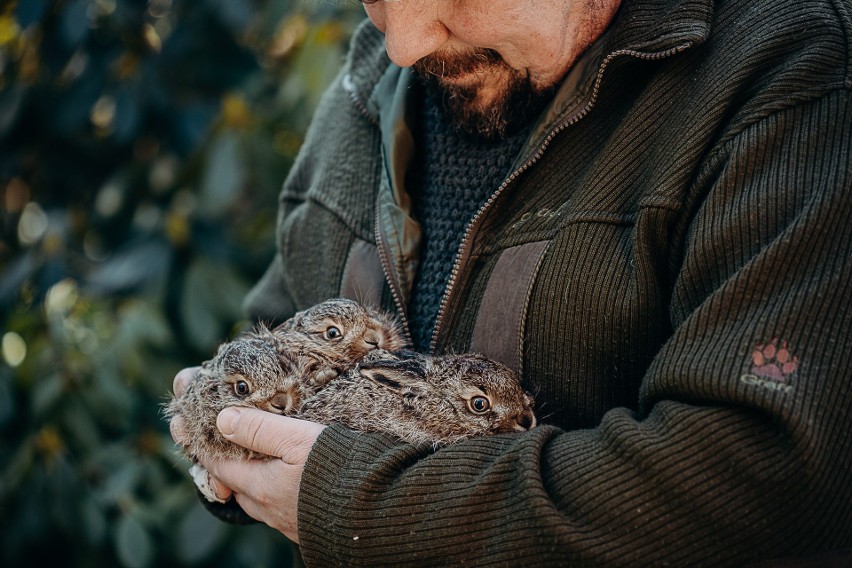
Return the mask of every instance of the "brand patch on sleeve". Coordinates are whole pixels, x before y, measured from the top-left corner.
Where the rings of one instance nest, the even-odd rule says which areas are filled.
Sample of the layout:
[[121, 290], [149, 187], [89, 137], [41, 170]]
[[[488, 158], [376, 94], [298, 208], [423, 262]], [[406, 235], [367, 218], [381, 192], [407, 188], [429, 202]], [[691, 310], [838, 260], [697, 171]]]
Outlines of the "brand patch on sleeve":
[[787, 341], [776, 338], [765, 344], [759, 344], [754, 347], [751, 356], [751, 364], [750, 373], [745, 374], [740, 377], [741, 382], [779, 392], [788, 393], [792, 391], [791, 377], [797, 369], [799, 364], [798, 356], [791, 352]]

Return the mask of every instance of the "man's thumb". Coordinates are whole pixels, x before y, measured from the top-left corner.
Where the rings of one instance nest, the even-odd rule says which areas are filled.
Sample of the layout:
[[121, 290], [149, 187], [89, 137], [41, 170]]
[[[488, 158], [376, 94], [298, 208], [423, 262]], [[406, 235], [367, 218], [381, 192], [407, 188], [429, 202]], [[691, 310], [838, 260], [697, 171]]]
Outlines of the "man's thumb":
[[225, 437], [232, 437], [236, 431], [237, 422], [239, 421], [241, 413], [239, 409], [233, 407], [229, 407], [220, 412], [217, 418], [217, 427]]

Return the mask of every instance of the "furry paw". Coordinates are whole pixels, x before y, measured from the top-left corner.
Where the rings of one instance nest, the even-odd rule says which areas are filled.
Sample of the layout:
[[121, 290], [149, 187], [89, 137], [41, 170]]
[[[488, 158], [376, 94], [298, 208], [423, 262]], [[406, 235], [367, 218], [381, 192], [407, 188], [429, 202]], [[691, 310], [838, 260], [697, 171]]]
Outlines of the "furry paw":
[[196, 486], [208, 501], [216, 503], [226, 503], [226, 501], [218, 498], [210, 485], [210, 476], [208, 470], [197, 464], [193, 464], [189, 471], [190, 474]]

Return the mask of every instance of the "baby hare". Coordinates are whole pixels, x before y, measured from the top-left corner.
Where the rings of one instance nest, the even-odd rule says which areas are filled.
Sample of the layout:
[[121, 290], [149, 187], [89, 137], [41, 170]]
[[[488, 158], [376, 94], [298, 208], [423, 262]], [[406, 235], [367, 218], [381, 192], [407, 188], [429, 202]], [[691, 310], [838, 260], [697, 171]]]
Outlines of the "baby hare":
[[409, 443], [418, 444], [428, 443], [436, 447], [476, 436], [529, 430], [536, 425], [533, 398], [523, 390], [516, 375], [504, 365], [476, 354], [429, 356], [408, 352], [393, 354], [383, 351], [374, 351], [353, 369], [337, 378], [304, 402], [298, 417], [326, 424], [339, 423], [360, 431], [390, 433]]
[[293, 397], [287, 409], [288, 413], [298, 409], [302, 401], [373, 350], [378, 349], [393, 351], [406, 347], [399, 322], [387, 313], [364, 306], [354, 301], [340, 298], [326, 301], [298, 313], [271, 331], [272, 337], [268, 339], [277, 345], [278, 351], [309, 357], [303, 363], [303, 375], [298, 381], [298, 388], [290, 392]]

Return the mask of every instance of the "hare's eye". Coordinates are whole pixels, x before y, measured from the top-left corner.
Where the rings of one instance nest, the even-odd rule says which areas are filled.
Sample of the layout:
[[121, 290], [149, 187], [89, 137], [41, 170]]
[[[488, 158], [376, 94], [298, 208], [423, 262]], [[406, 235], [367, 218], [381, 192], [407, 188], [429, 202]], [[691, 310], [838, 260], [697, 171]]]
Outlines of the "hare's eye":
[[243, 397], [249, 394], [250, 388], [246, 381], [240, 380], [235, 383], [234, 387], [234, 391], [237, 396]]
[[471, 411], [475, 413], [480, 414], [488, 411], [491, 407], [490, 401], [487, 397], [483, 396], [474, 396], [469, 400], [468, 405]]
[[325, 331], [323, 335], [324, 339], [332, 340], [340, 338], [342, 335], [341, 331], [335, 326], [329, 326]]

